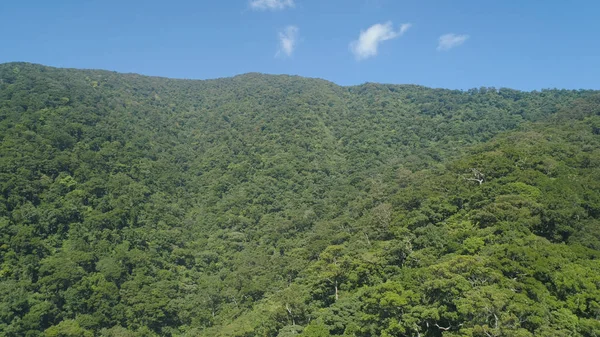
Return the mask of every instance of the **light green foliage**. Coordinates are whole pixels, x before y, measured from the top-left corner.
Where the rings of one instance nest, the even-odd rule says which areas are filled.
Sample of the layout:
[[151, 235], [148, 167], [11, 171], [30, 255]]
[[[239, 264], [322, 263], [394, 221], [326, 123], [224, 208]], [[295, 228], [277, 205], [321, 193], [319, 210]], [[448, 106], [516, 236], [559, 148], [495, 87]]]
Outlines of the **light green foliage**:
[[46, 330], [44, 336], [47, 337], [92, 337], [93, 333], [92, 332], [82, 328], [79, 325], [76, 320], [66, 320], [61, 322], [57, 325], [51, 327]]
[[319, 322], [314, 322], [308, 325], [304, 330], [299, 336], [302, 337], [327, 337], [331, 336], [329, 331], [325, 325], [322, 322], [318, 321]]

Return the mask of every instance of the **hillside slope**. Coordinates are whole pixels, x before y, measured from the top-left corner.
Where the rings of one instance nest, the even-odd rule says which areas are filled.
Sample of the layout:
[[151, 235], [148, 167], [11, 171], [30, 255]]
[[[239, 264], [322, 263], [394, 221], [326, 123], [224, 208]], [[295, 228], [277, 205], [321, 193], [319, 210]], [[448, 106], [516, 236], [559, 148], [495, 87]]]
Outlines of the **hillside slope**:
[[176, 80], [102, 71], [59, 69], [23, 63], [0, 64], [0, 336], [442, 336], [595, 336], [600, 334], [600, 266], [597, 261], [600, 247], [600, 94], [592, 91], [549, 90], [534, 92], [484, 88], [464, 92], [405, 85], [368, 84], [344, 88], [323, 80], [254, 74], [204, 81]]

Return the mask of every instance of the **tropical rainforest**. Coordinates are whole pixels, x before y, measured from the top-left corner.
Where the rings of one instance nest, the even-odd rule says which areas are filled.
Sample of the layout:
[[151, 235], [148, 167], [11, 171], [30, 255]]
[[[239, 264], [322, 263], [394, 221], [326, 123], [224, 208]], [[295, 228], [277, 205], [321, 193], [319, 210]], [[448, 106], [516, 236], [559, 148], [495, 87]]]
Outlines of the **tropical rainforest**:
[[0, 64], [0, 337], [93, 337], [212, 336], [264, 337], [391, 336], [453, 337], [600, 336], [600, 92], [585, 90], [547, 90], [527, 92], [502, 88], [448, 90], [409, 85], [366, 84], [344, 87], [319, 79], [253, 73], [216, 80], [179, 80], [93, 70], [60, 69], [25, 63]]

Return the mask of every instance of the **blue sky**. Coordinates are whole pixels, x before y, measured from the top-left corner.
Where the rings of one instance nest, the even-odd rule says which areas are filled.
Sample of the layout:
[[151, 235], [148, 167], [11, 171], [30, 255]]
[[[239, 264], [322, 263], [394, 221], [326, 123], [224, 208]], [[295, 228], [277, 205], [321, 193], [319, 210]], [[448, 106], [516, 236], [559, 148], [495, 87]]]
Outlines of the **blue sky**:
[[600, 0], [509, 0], [505, 1], [463, 0], [174, 0], [167, 1], [139, 0], [1, 0], [0, 5], [0, 29], [1, 33], [0, 62], [25, 61], [60, 67], [103, 69], [169, 77], [201, 79], [225, 77], [248, 72], [280, 73], [322, 78], [344, 85], [379, 82], [463, 89], [484, 86], [507, 87], [525, 90], [549, 88], [600, 89]]

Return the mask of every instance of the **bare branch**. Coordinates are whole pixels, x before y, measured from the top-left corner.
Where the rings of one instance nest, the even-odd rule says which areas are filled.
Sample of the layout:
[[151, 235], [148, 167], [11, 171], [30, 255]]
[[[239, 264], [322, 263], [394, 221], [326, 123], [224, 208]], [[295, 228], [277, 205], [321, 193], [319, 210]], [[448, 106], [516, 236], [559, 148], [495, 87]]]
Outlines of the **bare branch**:
[[449, 326], [447, 328], [439, 326], [436, 322], [435, 326], [439, 328], [439, 329], [443, 331], [447, 331], [451, 329], [453, 327]]
[[483, 179], [468, 178], [465, 180], [471, 181], [475, 181], [479, 183], [480, 186], [484, 181]]
[[[417, 333], [417, 337], [421, 337], [420, 330], [420, 329], [419, 325], [415, 324], [415, 330]], [[427, 326], [429, 326], [428, 324], [427, 322]]]
[[470, 181], [475, 181], [479, 183], [480, 186], [485, 180], [485, 175], [475, 168], [471, 168], [472, 173], [474, 177], [472, 178], [464, 178], [465, 180]]

